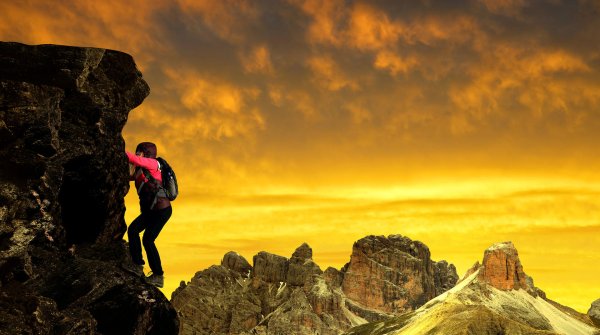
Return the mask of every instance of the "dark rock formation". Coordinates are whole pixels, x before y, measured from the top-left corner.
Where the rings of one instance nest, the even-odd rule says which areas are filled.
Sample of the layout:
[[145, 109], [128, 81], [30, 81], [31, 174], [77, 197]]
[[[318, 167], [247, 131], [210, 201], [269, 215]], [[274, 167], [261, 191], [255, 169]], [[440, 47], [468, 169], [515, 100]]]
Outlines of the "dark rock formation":
[[120, 264], [128, 258], [122, 237], [126, 228], [124, 220], [124, 196], [128, 190], [127, 165], [121, 132], [130, 110], [140, 104], [150, 91], [130, 56], [117, 51], [49, 45], [31, 46], [0, 41], [0, 191], [0, 333], [13, 334], [168, 334], [177, 332], [178, 324], [176, 313], [160, 291], [120, 269]]
[[350, 262], [345, 267], [342, 289], [347, 298], [359, 303], [363, 306], [389, 313], [399, 313], [414, 310], [429, 300], [455, 285], [458, 278], [455, 267], [444, 262], [436, 263], [431, 260], [429, 249], [423, 243], [398, 235], [392, 235], [387, 238], [380, 236], [368, 236], [354, 243]]
[[600, 327], [600, 298], [592, 303], [590, 308], [587, 313], [589, 317], [596, 326]]
[[[290, 259], [260, 251], [253, 259], [255, 265], [248, 269], [247, 262], [237, 254], [231, 252], [225, 255], [222, 264], [197, 273], [188, 284], [183, 283], [173, 294], [172, 302], [179, 314], [181, 322], [181, 334], [338, 334], [351, 327], [369, 321], [387, 319], [394, 310], [389, 306], [397, 306], [399, 310], [416, 308], [422, 295], [440, 293], [453, 286], [457, 279], [455, 267], [444, 262], [434, 263], [429, 258], [429, 250], [422, 244], [400, 236], [380, 237], [369, 236], [356, 242], [351, 262], [342, 270], [328, 268], [324, 273], [312, 259], [312, 250], [306, 243], [297, 248]], [[351, 281], [362, 285], [389, 304], [368, 305], [369, 298], [350, 299], [344, 290], [344, 282], [350, 293], [355, 292]], [[418, 292], [418, 298], [399, 304], [399, 299], [394, 300], [392, 294], [399, 292], [410, 298], [412, 293], [409, 289]], [[362, 268], [358, 262], [371, 263], [370, 271], [361, 272]], [[420, 259], [405, 252], [407, 246]], [[411, 280], [412, 286], [401, 285]]]

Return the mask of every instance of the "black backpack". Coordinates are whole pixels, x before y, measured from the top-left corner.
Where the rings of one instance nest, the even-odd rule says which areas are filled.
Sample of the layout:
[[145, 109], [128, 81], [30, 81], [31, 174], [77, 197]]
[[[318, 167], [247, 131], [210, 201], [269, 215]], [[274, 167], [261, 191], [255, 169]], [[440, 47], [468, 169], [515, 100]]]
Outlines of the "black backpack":
[[[162, 178], [162, 185], [152, 176], [148, 170], [141, 168], [142, 171], [145, 176], [150, 182], [145, 190], [153, 196], [151, 209], [156, 202], [158, 197], [166, 197], [171, 201], [175, 200], [178, 195], [178, 186], [176, 177], [174, 171], [166, 161], [163, 158], [159, 157], [157, 159]], [[143, 183], [139, 188], [138, 192], [139, 194], [145, 185]]]
[[175, 200], [178, 195], [178, 186], [176, 177], [175, 173], [171, 167], [166, 161], [166, 160], [158, 156], [157, 160], [159, 163], [159, 168], [161, 172], [162, 178], [162, 188], [165, 192], [167, 198], [171, 201]]

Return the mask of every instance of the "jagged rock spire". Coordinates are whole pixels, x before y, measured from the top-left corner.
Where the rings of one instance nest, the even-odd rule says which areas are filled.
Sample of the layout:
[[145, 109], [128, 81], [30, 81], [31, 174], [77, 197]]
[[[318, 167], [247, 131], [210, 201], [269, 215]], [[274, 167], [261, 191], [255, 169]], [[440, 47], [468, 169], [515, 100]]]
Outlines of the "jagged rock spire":
[[292, 258], [311, 259], [312, 259], [312, 248], [306, 243], [304, 243], [296, 249], [292, 255]]

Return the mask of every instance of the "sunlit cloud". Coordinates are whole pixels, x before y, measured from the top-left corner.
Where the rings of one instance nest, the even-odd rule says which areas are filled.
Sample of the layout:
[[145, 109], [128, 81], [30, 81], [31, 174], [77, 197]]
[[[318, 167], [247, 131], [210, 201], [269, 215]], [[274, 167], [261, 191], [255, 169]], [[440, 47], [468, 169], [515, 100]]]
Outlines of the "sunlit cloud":
[[365, 4], [357, 3], [354, 7], [350, 15], [349, 26], [347, 33], [351, 45], [357, 48], [365, 50], [379, 50], [395, 44], [405, 29], [401, 23], [391, 21], [385, 12]]
[[420, 63], [417, 58], [413, 56], [405, 57], [401, 57], [391, 52], [387, 51], [383, 51], [378, 53], [375, 60], [374, 64], [375, 68], [387, 70], [394, 76], [402, 73], [406, 73], [412, 68]]
[[249, 73], [253, 73], [274, 74], [274, 69], [271, 60], [269, 51], [267, 47], [263, 45], [264, 46], [258, 46], [253, 48], [249, 54], [241, 54], [240, 57], [242, 61], [244, 68], [245, 72]]
[[309, 58], [307, 62], [315, 77], [314, 82], [318, 85], [322, 85], [327, 89], [333, 91], [337, 91], [346, 87], [354, 91], [358, 90], [359, 86], [357, 82], [349, 78], [335, 62], [330, 56], [318, 56]]
[[[165, 72], [166, 76], [171, 82], [176, 84], [175, 91], [178, 95], [180, 104], [189, 111], [188, 116], [173, 120], [162, 117], [163, 122], [168, 126], [172, 135], [177, 135], [184, 139], [191, 139], [199, 135], [206, 138], [214, 138], [218, 139], [223, 137], [246, 136], [252, 134], [254, 129], [261, 129], [264, 125], [264, 121], [260, 112], [256, 107], [252, 107], [250, 103], [258, 98], [261, 92], [257, 87], [240, 87], [229, 83], [202, 77], [189, 71], [183, 71], [167, 68]], [[154, 115], [157, 120], [161, 119], [159, 115]]]
[[254, 2], [243, 0], [229, 0], [221, 1], [201, 0], [201, 1], [177, 0], [187, 20], [189, 29], [194, 30], [198, 29], [197, 25], [207, 26], [212, 31], [221, 38], [233, 43], [240, 43], [244, 41], [246, 37], [246, 25], [256, 20], [258, 16], [259, 12]]
[[291, 0], [290, 2], [298, 7], [312, 19], [306, 33], [307, 39], [312, 43], [324, 43], [338, 46], [343, 43], [340, 33], [340, 25], [344, 20], [348, 10], [343, 0]]

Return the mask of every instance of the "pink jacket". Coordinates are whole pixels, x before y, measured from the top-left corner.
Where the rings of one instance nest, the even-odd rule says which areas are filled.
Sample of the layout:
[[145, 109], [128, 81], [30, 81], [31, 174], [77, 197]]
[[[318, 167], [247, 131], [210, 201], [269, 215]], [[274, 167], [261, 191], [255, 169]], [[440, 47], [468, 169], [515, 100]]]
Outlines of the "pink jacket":
[[[158, 168], [159, 165], [157, 160], [153, 158], [141, 157], [136, 155], [129, 152], [126, 152], [129, 162], [136, 166], [141, 167], [149, 171], [151, 176], [155, 179], [162, 182], [162, 176], [161, 172]], [[143, 174], [141, 174], [135, 179], [136, 183], [137, 188], [141, 182], [148, 182]]]
[[[157, 181], [162, 182], [162, 175], [159, 169], [159, 164], [157, 160], [153, 158], [141, 157], [136, 155], [129, 152], [126, 152], [129, 162], [136, 166], [143, 168], [149, 171], [150, 175]], [[144, 174], [140, 171], [134, 175], [130, 180], [135, 180], [135, 185], [137, 190], [139, 190], [141, 184], [149, 181]], [[167, 198], [159, 197], [154, 208], [155, 209], [162, 209], [170, 206], [170, 202]]]

